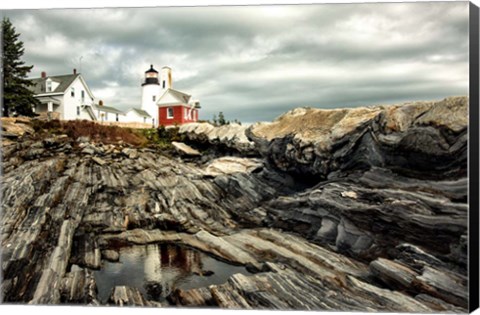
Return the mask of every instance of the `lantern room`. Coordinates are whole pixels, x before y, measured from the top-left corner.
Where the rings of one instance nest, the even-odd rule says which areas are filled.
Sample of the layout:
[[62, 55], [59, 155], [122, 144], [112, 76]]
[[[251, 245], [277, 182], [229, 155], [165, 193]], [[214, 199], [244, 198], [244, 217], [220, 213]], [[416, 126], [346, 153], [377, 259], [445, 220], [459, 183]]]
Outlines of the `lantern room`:
[[153, 65], [150, 65], [150, 69], [145, 72], [145, 82], [141, 85], [154, 84], [159, 85], [158, 75], [158, 71], [153, 68]]

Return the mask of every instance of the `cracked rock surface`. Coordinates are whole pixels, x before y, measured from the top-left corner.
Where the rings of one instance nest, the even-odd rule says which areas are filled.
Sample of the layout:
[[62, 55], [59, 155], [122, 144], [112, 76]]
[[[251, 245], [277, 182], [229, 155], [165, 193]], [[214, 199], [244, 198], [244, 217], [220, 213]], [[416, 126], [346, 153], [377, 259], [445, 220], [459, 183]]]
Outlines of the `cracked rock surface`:
[[[220, 156], [205, 161], [204, 157], [183, 159], [182, 155], [168, 157], [155, 150], [120, 144], [114, 145], [56, 135], [43, 139], [34, 138], [26, 119], [8, 121], [9, 139], [2, 144], [3, 161], [1, 230], [2, 264], [2, 300], [9, 303], [50, 304], [73, 304], [166, 307], [171, 306], [314, 310], [408, 312], [466, 312], [468, 306], [467, 275], [467, 120], [468, 98], [457, 97], [435, 102], [422, 102], [400, 105], [334, 110], [297, 109], [287, 113], [271, 123], [250, 126], [215, 127], [203, 124], [182, 127], [193, 145], [198, 142], [226, 155], [225, 146], [237, 152], [232, 156]], [[226, 262], [247, 267], [251, 274], [234, 274], [224, 283], [186, 290], [175, 289], [164, 302], [153, 301], [131, 286], [114, 286], [106, 303], [99, 300], [94, 274], [107, 261], [114, 264], [119, 258], [119, 249], [125, 246], [168, 243], [189, 247]]]

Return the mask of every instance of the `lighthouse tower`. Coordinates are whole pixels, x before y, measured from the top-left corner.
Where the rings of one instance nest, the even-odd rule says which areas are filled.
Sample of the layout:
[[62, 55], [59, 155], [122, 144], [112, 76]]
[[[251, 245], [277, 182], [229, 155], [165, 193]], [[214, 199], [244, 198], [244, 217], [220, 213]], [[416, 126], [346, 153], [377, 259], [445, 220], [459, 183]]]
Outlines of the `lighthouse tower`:
[[172, 88], [172, 71], [170, 67], [166, 66], [163, 66], [161, 70], [161, 87], [162, 93], [167, 89]]
[[[157, 127], [158, 124], [158, 108], [156, 104], [160, 95], [161, 91], [158, 75], [158, 71], [155, 70], [151, 64], [149, 71], [148, 69], [145, 73], [145, 80], [142, 84], [142, 104], [141, 109], [145, 110], [152, 118], [152, 124]], [[163, 74], [163, 68], [162, 71]]]

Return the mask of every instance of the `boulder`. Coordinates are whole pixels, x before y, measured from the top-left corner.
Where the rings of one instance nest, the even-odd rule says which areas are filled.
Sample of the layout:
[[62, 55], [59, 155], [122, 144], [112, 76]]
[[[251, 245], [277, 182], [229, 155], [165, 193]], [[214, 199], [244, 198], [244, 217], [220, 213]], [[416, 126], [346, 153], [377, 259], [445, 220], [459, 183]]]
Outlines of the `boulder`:
[[121, 152], [122, 154], [130, 159], [134, 159], [138, 158], [138, 151], [135, 149], [127, 148], [123, 148]]
[[102, 166], [108, 163], [104, 160], [98, 157], [92, 157], [92, 160], [99, 165]]
[[2, 132], [2, 136], [7, 137], [13, 138], [20, 137], [24, 135], [29, 135], [34, 133], [34, 129], [32, 127], [28, 118], [25, 119], [21, 118], [16, 118], [2, 117], [1, 120]]
[[91, 155], [95, 154], [95, 150], [94, 148], [90, 146], [86, 146], [81, 152], [84, 154]]
[[230, 157], [223, 157], [221, 158], [215, 159], [209, 163], [207, 165], [205, 169], [206, 174], [210, 176], [214, 176], [230, 174], [237, 173], [250, 173], [258, 170], [263, 167], [263, 161], [259, 159], [250, 158]]
[[214, 126], [208, 123], [190, 123], [179, 126], [179, 133], [185, 136], [188, 141], [203, 144], [207, 144], [215, 147], [219, 147], [220, 150], [230, 149], [244, 155], [257, 155], [255, 144], [246, 137], [245, 132], [247, 126], [232, 123], [227, 125], [219, 126]]
[[190, 157], [196, 156], [200, 156], [201, 154], [198, 150], [194, 149], [186, 144], [181, 142], [177, 142], [173, 141], [172, 144], [175, 149], [180, 155], [187, 156], [192, 156]]

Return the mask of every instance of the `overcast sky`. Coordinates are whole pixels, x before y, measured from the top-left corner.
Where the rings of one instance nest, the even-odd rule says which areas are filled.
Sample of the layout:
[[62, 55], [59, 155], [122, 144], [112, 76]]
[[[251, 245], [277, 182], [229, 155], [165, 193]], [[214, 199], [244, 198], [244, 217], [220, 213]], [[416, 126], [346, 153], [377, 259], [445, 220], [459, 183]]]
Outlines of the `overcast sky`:
[[20, 34], [25, 46], [24, 61], [34, 67], [30, 77], [39, 77], [42, 70], [51, 75], [71, 73], [73, 68], [80, 70], [97, 100], [102, 99], [106, 105], [124, 109], [141, 106], [141, 81], [150, 64], [158, 69], [167, 64], [173, 69], [173, 87], [201, 100], [200, 119], [211, 119], [214, 113], [223, 112], [228, 120], [238, 119], [244, 122], [271, 120], [289, 109], [302, 106], [330, 108], [393, 103], [414, 100], [441, 99], [449, 95], [468, 95], [468, 2], [428, 3], [338, 4], [264, 6], [155, 8], [18, 10], [5, 12]]

